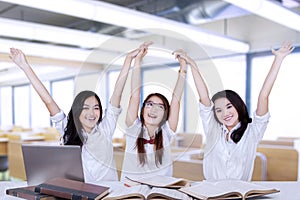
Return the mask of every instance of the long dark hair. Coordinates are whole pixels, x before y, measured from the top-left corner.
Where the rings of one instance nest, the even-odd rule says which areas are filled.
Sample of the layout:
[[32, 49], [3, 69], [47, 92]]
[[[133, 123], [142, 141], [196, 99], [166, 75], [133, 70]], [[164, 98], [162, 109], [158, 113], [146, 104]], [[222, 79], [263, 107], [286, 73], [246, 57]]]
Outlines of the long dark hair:
[[99, 104], [100, 111], [100, 115], [99, 119], [97, 123], [98, 124], [101, 122], [102, 118], [102, 107], [100, 99], [96, 93], [92, 91], [81, 91], [75, 98], [72, 105], [71, 109], [68, 114], [68, 118], [67, 125], [64, 131], [64, 135], [63, 137], [65, 146], [66, 145], [78, 145], [82, 146], [83, 142], [82, 129], [82, 125], [79, 118], [81, 113], [83, 109], [84, 101], [88, 98], [94, 96], [97, 100]]
[[140, 164], [144, 165], [147, 161], [146, 153], [144, 145], [143, 132], [144, 134], [144, 118], [143, 114], [144, 112], [145, 104], [152, 96], [156, 96], [162, 100], [164, 107], [164, 115], [162, 120], [159, 125], [158, 130], [157, 134], [156, 132], [154, 143], [155, 147], [155, 161], [156, 165], [161, 164], [162, 164], [162, 159], [164, 151], [163, 150], [163, 136], [161, 127], [168, 119], [170, 107], [169, 103], [166, 97], [163, 95], [159, 93], [152, 93], [147, 96], [143, 103], [140, 113], [140, 118], [142, 126], [141, 130], [138, 137], [136, 141], [136, 145]]
[[[237, 111], [238, 113], [238, 117], [241, 124], [241, 126], [237, 129], [233, 131], [231, 135], [231, 139], [236, 143], [238, 143], [242, 137], [248, 125], [248, 124], [252, 122], [252, 120], [249, 116], [248, 112], [247, 107], [244, 102], [239, 95], [235, 92], [231, 90], [224, 90], [215, 94], [212, 98], [212, 102], [216, 103], [215, 102], [216, 100], [220, 98], [227, 98], [233, 106]], [[220, 123], [221, 123], [218, 119], [216, 115], [216, 113], [214, 110], [214, 116], [216, 120]]]

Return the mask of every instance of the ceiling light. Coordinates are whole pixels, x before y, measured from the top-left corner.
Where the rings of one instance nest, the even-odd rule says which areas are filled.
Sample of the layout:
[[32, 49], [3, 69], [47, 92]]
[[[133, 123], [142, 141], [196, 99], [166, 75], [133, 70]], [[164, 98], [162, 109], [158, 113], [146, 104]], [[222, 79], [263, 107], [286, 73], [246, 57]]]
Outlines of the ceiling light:
[[71, 29], [62, 28], [53, 26], [38, 24], [34, 23], [14, 20], [2, 18], [0, 18], [0, 26], [1, 28], [0, 35], [4, 36], [13, 37], [31, 40], [44, 41], [55, 43], [70, 45], [79, 46], [85, 48], [93, 48], [97, 47], [102, 43], [110, 38], [109, 36], [93, 33]]
[[300, 15], [282, 6], [278, 3], [273, 1], [265, 0], [223, 0], [230, 3], [243, 9], [270, 20], [282, 25], [288, 27], [297, 31], [300, 31], [300, 24], [299, 26], [300, 19]]
[[[10, 48], [16, 48], [20, 49], [27, 55], [46, 58], [57, 59], [90, 63], [108, 65], [123, 65], [124, 59], [127, 53], [119, 53], [109, 52], [97, 49], [92, 50], [88, 50], [77, 48], [65, 47], [47, 44], [41, 44], [29, 42], [19, 41], [7, 39], [0, 39], [0, 53], [5, 53], [9, 54]], [[157, 63], [168, 63], [175, 60], [171, 50], [151, 46], [149, 48], [148, 55], [143, 61], [146, 65], [154, 61]], [[0, 70], [3, 68], [7, 68], [7, 65], [5, 63], [1, 63]], [[127, 49], [126, 52], [131, 50]]]
[[[33, 56], [65, 60], [94, 63], [103, 64], [111, 63], [119, 55], [115, 53], [109, 53], [104, 51], [98, 50], [87, 50], [76, 48], [58, 46], [47, 44], [40, 44], [28, 42], [20, 41], [5, 39], [0, 39], [0, 52], [9, 53], [10, 47], [21, 49], [25, 54]], [[124, 63], [113, 63], [119, 65]], [[96, 54], [98, 56], [92, 56]]]
[[[14, 38], [19, 38], [23, 39], [47, 42], [66, 45], [77, 46], [90, 49], [97, 48], [104, 50], [115, 51], [116, 47], [121, 52], [127, 52], [130, 48], [134, 49], [140, 45], [140, 41], [130, 40], [123, 38], [95, 33], [88, 32], [76, 30], [47, 25], [43, 25], [35, 23], [21, 21], [8, 19], [4, 18], [0, 18], [0, 28], [1, 26], [0, 36], [4, 36]], [[166, 55], [159, 53], [155, 53], [151, 52], [150, 54], [158, 58], [166, 58]], [[120, 47], [120, 43], [125, 44]]]
[[[142, 30], [153, 33], [170, 37], [177, 37], [180, 35], [190, 39], [199, 44], [210, 46], [236, 52], [240, 52], [245, 53], [249, 51], [249, 44], [230, 38], [212, 33], [193, 26], [167, 19], [144, 13], [130, 9], [99, 1], [85, 0], [63, 0], [58, 3], [54, 1], [19, 0], [0, 0], [7, 2], [26, 6], [49, 11], [63, 14], [95, 21], [101, 22], [134, 29]], [[184, 37], [180, 37], [182, 40]], [[168, 31], [161, 31], [166, 30]]]

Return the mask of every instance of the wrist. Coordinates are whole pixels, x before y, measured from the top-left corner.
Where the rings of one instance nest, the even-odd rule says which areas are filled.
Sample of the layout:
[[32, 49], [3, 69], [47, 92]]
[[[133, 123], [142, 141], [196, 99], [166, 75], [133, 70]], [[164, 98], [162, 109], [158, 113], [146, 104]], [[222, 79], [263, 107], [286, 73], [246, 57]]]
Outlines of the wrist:
[[178, 72], [180, 74], [186, 74], [187, 72], [187, 70], [185, 69], [179, 69]]

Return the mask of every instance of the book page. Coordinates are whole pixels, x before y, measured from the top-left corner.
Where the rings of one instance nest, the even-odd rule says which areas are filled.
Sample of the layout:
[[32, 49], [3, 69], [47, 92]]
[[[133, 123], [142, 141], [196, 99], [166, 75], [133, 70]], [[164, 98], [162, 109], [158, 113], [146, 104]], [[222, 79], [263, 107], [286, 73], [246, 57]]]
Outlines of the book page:
[[186, 187], [179, 189], [179, 190], [197, 198], [201, 199], [205, 199], [209, 197], [230, 197], [230, 199], [239, 198], [243, 197], [240, 194], [232, 192], [232, 190], [225, 189], [217, 187], [216, 187], [215, 183], [203, 181], [205, 182], [197, 183], [197, 184], [190, 187]]
[[203, 199], [210, 197], [214, 197], [231, 198], [240, 198], [244, 196], [260, 196], [266, 194], [274, 193], [280, 191], [273, 188], [269, 188], [264, 186], [259, 185], [249, 182], [237, 180], [224, 180], [222, 181], [213, 182], [211, 181], [204, 181], [190, 187], [188, 187], [180, 189], [180, 191], [182, 191], [193, 196], [198, 198]]
[[180, 178], [171, 177], [169, 176], [156, 175], [154, 176], [145, 178], [137, 180], [134, 180], [128, 177], [125, 177], [133, 181], [143, 183], [141, 184], [146, 184], [151, 186], [162, 187], [170, 187], [179, 188], [188, 185], [188, 181], [184, 179]]
[[110, 192], [107, 196], [102, 199], [107, 200], [112, 200], [119, 199], [130, 198], [134, 197], [142, 199], [146, 199], [146, 198], [152, 189], [148, 186], [146, 185], [135, 185], [137, 186], [129, 187], [123, 187], [115, 188], [112, 190]]
[[222, 181], [219, 181], [214, 184], [219, 188], [223, 188], [224, 190], [231, 191], [236, 191], [240, 193], [244, 196], [246, 196], [247, 193], [249, 193], [253, 192], [255, 196], [262, 194], [267, 194], [276, 192], [276, 189], [259, 185], [258, 185], [254, 183], [238, 180], [226, 180]]
[[149, 199], [158, 198], [163, 198], [175, 200], [192, 200], [192, 198], [187, 195], [186, 194], [179, 191], [175, 189], [171, 189], [163, 188], [153, 187], [150, 193], [147, 198]]

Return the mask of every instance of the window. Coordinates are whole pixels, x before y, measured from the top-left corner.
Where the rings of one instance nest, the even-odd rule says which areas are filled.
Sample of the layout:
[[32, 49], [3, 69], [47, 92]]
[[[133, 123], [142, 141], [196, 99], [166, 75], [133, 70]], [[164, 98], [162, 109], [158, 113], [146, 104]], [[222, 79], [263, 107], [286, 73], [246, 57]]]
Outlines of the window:
[[[1, 128], [5, 130], [9, 130], [13, 125], [20, 126], [24, 128], [42, 128], [49, 127], [50, 123], [49, 112], [37, 93], [29, 83], [28, 85], [0, 87], [0, 92], [1, 98], [0, 102], [1, 114], [0, 118]], [[74, 82], [72, 78], [67, 80], [57, 81], [52, 83], [52, 87], [53, 97], [61, 109], [63, 109], [66, 113], [69, 112], [71, 105], [73, 101], [74, 91]], [[50, 91], [50, 82], [42, 82], [48, 91]]]
[[[289, 137], [296, 137], [300, 135], [298, 126], [299, 116], [297, 111], [298, 107], [294, 102], [297, 102], [300, 97], [300, 94], [297, 90], [297, 86], [299, 81], [299, 77], [300, 69], [298, 65], [300, 61], [300, 53], [293, 53], [287, 56], [282, 64], [280, 71], [276, 80], [269, 98], [269, 109], [271, 116], [269, 124], [263, 139], [275, 139], [280, 136]], [[256, 57], [252, 61], [252, 77], [251, 104], [252, 112], [255, 110], [257, 102], [258, 95], [261, 88], [264, 80], [271, 66], [274, 56], [270, 55], [272, 56]]]
[[245, 101], [246, 91], [246, 61], [245, 56], [232, 56], [234, 57], [230, 57], [215, 59], [213, 61], [215, 64], [218, 72], [222, 81], [224, 88], [225, 89], [229, 89], [234, 91], [239, 94], [244, 101]]
[[[50, 125], [50, 121], [49, 116], [50, 116], [49, 112], [46, 107], [44, 103], [39, 96], [32, 86], [30, 86], [31, 112], [31, 127], [36, 128], [42, 128], [49, 127]], [[49, 82], [43, 82], [44, 85], [49, 92]]]
[[[130, 93], [130, 87], [127, 87], [125, 86], [122, 96], [121, 101], [121, 105], [122, 111], [118, 119], [118, 121], [113, 137], [116, 138], [122, 138], [125, 131], [126, 126], [125, 125], [125, 121], [127, 109]], [[120, 72], [119, 70], [112, 70], [107, 73], [107, 79], [108, 83], [107, 86], [108, 90], [107, 95], [107, 101], [108, 103], [114, 90], [115, 84]], [[105, 103], [102, 103], [103, 109], [105, 109], [104, 104]], [[130, 78], [126, 79], [129, 80], [130, 80]], [[127, 81], [127, 83], [129, 82], [131, 81]]]
[[31, 125], [30, 118], [30, 90], [29, 85], [25, 85], [23, 86], [18, 86], [13, 88], [14, 96], [13, 103], [14, 101], [14, 125], [21, 126], [25, 128], [30, 128], [30, 123]]
[[1, 128], [5, 130], [6, 130], [10, 129], [13, 123], [13, 119], [12, 104], [12, 87], [0, 87], [0, 104], [1, 114], [0, 118], [1, 122]]
[[74, 80], [72, 79], [66, 79], [68, 80], [64, 80], [52, 82], [52, 96], [56, 102], [57, 104], [65, 113], [67, 115], [71, 108], [74, 97]]

